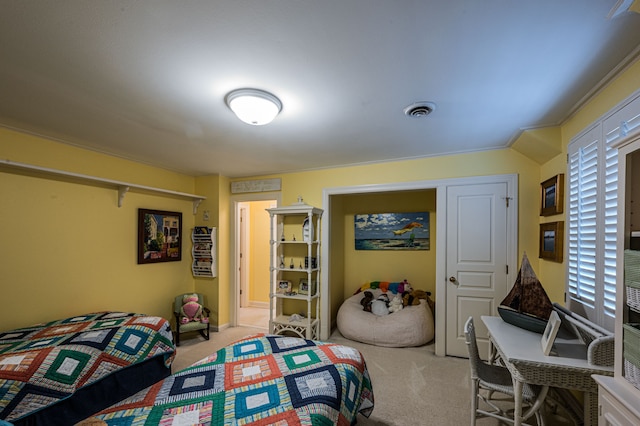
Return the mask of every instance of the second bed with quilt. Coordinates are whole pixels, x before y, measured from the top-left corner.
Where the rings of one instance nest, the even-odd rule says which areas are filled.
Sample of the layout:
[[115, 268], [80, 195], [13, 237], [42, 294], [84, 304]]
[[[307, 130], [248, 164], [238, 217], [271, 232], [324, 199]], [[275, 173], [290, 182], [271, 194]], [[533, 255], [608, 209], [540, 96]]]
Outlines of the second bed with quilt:
[[0, 419], [16, 426], [41, 425], [71, 425], [123, 399], [168, 376], [175, 351], [169, 321], [160, 317], [121, 312], [101, 312], [77, 316], [0, 333]]
[[368, 417], [373, 409], [373, 392], [365, 361], [359, 351], [347, 346], [292, 337], [259, 334], [245, 338], [228, 346], [122, 402], [97, 414], [92, 420], [101, 421], [109, 425], [182, 425], [201, 424], [205, 425], [242, 424], [264, 425], [271, 424], [294, 425], [354, 425], [358, 413]]

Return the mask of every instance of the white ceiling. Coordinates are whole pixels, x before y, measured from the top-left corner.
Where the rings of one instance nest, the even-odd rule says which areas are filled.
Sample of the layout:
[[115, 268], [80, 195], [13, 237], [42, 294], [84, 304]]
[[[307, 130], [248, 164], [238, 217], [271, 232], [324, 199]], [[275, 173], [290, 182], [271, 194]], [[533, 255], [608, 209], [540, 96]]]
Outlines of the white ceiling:
[[[638, 55], [640, 43], [640, 14], [626, 11], [614, 18], [607, 17], [617, 0], [452, 0], [374, 0], [185, 0], [0, 0], [0, 125], [44, 135], [74, 145], [197, 176], [215, 174], [237, 177], [493, 149], [510, 145], [524, 129], [561, 124], [610, 73]], [[273, 123], [265, 126], [250, 126], [238, 120], [224, 104], [224, 96], [231, 90], [246, 87], [265, 89], [282, 99], [283, 110]], [[427, 118], [410, 118], [403, 114], [404, 107], [418, 101], [434, 101], [438, 108]]]

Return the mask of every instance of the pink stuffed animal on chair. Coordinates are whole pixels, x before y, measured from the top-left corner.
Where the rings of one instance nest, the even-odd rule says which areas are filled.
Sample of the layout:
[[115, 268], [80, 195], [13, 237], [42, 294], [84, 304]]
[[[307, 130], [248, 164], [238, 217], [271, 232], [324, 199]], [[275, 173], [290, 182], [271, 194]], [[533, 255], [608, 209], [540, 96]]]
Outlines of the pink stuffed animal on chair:
[[203, 307], [198, 302], [198, 298], [197, 294], [188, 294], [183, 297], [183, 304], [180, 311], [181, 316], [180, 321], [183, 325], [192, 321], [198, 321], [204, 323], [208, 323], [208, 317], [205, 316], [203, 312]]

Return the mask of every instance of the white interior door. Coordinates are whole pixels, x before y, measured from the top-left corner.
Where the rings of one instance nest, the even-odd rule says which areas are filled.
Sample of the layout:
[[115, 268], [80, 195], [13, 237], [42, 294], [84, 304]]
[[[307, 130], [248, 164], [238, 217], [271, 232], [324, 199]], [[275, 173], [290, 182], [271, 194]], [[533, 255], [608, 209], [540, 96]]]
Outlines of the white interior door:
[[512, 245], [508, 238], [508, 186], [506, 182], [447, 186], [446, 263], [446, 355], [466, 357], [468, 354], [464, 334], [464, 325], [469, 315], [474, 317], [481, 357], [488, 353], [487, 333], [480, 318], [481, 315], [497, 315], [497, 307], [506, 295], [507, 289], [509, 249]]

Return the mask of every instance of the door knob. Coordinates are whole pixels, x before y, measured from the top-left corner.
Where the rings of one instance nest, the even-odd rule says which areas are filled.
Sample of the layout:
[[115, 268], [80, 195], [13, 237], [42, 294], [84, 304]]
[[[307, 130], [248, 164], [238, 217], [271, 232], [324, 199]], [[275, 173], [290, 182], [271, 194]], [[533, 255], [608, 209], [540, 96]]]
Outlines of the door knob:
[[449, 280], [450, 282], [456, 284], [454, 285], [458, 285], [457, 279], [453, 276], [452, 276], [448, 278], [450, 279]]

